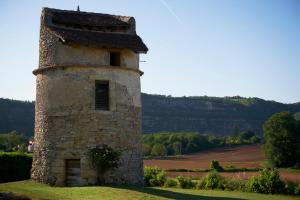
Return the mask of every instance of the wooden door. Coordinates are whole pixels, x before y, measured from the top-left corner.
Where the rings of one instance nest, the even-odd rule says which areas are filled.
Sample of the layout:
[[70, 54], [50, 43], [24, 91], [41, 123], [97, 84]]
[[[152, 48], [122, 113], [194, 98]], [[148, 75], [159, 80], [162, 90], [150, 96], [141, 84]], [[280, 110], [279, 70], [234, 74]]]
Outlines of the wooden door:
[[80, 159], [69, 159], [71, 160], [66, 160], [66, 185], [69, 186], [80, 186]]

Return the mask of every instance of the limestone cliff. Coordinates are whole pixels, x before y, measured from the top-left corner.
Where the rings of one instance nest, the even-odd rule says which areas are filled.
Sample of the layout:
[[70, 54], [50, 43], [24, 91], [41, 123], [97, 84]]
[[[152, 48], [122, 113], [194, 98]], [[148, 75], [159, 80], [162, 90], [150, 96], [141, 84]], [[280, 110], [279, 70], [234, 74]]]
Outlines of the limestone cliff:
[[[153, 133], [161, 131], [196, 131], [217, 134], [231, 134], [237, 125], [241, 130], [250, 129], [261, 133], [261, 128], [264, 121], [275, 112], [288, 111], [295, 113], [300, 111], [300, 103], [292, 104], [284, 104], [272, 101], [267, 101], [262, 99], [256, 98], [226, 97], [228, 98], [206, 97], [181, 97], [181, 98], [159, 95], [151, 95], [142, 93], [143, 133]], [[0, 99], [0, 133], [8, 132], [12, 130], [16, 130], [30, 136], [33, 135], [34, 115], [34, 102], [27, 102], [5, 99]]]

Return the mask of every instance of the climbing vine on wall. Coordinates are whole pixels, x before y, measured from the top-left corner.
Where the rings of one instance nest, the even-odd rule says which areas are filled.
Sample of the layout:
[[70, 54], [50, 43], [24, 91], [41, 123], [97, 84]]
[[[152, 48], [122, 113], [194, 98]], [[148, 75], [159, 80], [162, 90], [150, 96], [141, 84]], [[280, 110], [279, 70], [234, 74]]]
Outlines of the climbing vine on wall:
[[107, 145], [101, 145], [89, 150], [89, 158], [92, 166], [97, 172], [97, 180], [98, 184], [103, 184], [105, 183], [104, 176], [105, 173], [110, 170], [114, 170], [119, 167], [119, 162], [121, 154], [121, 151], [119, 151], [115, 150]]

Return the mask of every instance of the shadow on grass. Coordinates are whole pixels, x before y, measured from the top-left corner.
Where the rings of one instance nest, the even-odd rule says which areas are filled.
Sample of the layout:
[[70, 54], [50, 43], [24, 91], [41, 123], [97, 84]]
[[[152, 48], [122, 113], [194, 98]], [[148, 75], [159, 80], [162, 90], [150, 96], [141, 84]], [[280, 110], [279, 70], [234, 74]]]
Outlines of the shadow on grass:
[[205, 196], [193, 194], [190, 194], [178, 192], [171, 191], [155, 188], [148, 187], [130, 186], [111, 186], [120, 189], [125, 189], [148, 194], [156, 196], [161, 197], [179, 200], [223, 200], [243, 200], [240, 198], [223, 197]]

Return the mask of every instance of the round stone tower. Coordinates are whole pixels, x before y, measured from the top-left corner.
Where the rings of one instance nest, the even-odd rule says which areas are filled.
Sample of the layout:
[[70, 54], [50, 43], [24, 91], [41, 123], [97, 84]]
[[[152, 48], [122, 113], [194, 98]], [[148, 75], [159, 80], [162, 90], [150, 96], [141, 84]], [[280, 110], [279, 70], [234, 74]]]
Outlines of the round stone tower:
[[104, 175], [106, 183], [127, 184], [143, 184], [142, 136], [141, 131], [141, 100], [140, 77], [143, 73], [139, 69], [139, 53], [145, 53], [149, 50], [135, 31], [135, 21], [133, 17], [120, 16], [76, 11], [69, 11], [44, 8], [41, 17], [39, 68], [33, 71], [37, 78], [36, 87], [35, 124], [34, 152], [31, 178], [44, 183], [60, 186], [87, 185], [96, 183], [96, 171], [91, 167], [87, 154], [90, 149], [104, 144], [122, 152], [119, 168]]

